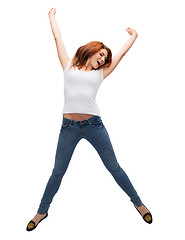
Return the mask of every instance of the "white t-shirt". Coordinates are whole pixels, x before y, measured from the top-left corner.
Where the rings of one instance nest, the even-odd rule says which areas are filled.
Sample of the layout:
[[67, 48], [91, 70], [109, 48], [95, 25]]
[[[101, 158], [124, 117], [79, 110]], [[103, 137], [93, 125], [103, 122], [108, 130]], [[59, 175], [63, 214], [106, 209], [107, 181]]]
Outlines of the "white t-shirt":
[[100, 116], [100, 112], [97, 104], [95, 99], [96, 99], [97, 92], [101, 83], [104, 79], [103, 78], [103, 69], [99, 69], [90, 71], [84, 71], [78, 70], [78, 68], [73, 67], [69, 69], [71, 63], [71, 59], [67, 65], [63, 72], [64, 72], [64, 98], [65, 98], [63, 110], [63, 114], [68, 113], [79, 113], [95, 115]]

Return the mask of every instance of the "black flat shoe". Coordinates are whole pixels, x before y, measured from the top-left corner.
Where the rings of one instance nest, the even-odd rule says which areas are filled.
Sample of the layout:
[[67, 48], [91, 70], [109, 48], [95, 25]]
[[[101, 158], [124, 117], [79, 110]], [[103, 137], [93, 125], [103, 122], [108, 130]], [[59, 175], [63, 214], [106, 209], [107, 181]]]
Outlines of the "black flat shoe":
[[38, 223], [37, 226], [34, 221], [31, 220], [28, 224], [26, 229], [27, 231], [31, 231], [35, 229], [40, 222], [45, 219], [48, 215], [48, 213], [46, 213], [46, 216], [41, 219]]
[[150, 212], [146, 207], [144, 204], [143, 205], [149, 212], [146, 213], [142, 216], [140, 212], [136, 207], [135, 205], [134, 205], [137, 210], [140, 214], [144, 220], [146, 222], [150, 224], [151, 224], [153, 220], [152, 217], [151, 213]]

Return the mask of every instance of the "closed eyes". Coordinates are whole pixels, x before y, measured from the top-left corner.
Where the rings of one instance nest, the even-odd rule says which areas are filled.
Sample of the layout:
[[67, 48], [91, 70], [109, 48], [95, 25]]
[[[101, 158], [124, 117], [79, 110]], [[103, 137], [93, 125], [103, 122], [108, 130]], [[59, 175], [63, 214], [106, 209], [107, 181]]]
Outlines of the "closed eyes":
[[[104, 53], [99, 55], [102, 55], [100, 56], [106, 55]], [[105, 60], [107, 60], [107, 57], [105, 57]]]

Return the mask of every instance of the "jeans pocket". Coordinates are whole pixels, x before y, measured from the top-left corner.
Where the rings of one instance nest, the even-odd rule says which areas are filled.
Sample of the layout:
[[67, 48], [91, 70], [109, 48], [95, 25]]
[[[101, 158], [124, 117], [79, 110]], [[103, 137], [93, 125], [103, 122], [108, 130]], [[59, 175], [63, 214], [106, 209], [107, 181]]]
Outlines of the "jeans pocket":
[[91, 123], [92, 126], [98, 126], [102, 125], [102, 120], [100, 119], [98, 119], [92, 122]]
[[64, 123], [63, 121], [62, 125], [62, 129], [70, 128], [71, 124], [72, 123]]

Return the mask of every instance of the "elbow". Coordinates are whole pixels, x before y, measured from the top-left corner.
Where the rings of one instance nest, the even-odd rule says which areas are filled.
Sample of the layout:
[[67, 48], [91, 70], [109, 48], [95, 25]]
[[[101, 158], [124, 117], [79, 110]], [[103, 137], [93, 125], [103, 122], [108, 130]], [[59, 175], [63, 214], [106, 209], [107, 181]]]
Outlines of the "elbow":
[[61, 35], [59, 34], [55, 34], [54, 37], [55, 41], [61, 41], [62, 39]]

